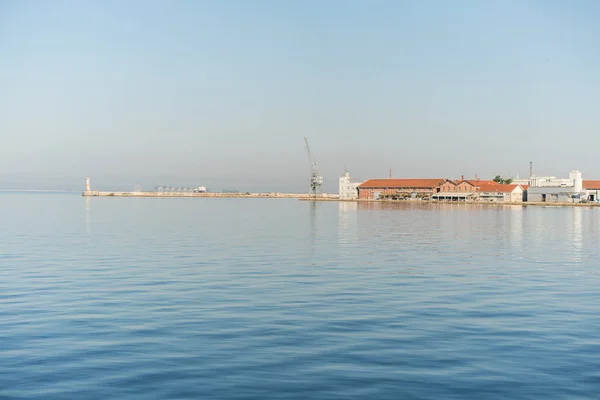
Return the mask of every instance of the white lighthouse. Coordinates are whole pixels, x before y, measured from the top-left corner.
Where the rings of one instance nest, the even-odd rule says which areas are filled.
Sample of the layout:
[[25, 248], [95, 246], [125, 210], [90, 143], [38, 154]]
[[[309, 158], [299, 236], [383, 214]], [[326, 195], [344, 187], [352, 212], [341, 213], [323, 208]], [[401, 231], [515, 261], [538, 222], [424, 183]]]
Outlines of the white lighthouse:
[[90, 192], [91, 191], [90, 178], [88, 177], [86, 177], [86, 192]]

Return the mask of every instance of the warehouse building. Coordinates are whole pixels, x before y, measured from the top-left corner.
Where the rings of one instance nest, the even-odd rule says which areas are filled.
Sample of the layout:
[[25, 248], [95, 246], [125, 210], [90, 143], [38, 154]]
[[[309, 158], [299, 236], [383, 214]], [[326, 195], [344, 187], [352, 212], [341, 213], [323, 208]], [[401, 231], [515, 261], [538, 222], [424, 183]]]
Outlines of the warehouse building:
[[432, 200], [445, 201], [483, 201], [506, 202], [522, 202], [524, 191], [522, 185], [508, 185], [502, 184], [492, 181], [468, 181], [463, 179], [459, 181], [446, 180], [437, 188], [432, 196]]
[[587, 201], [594, 202], [600, 202], [600, 180], [583, 180], [583, 190], [585, 193], [585, 197]]
[[465, 201], [474, 199], [477, 187], [474, 183], [467, 181], [463, 178], [459, 181], [457, 181], [446, 179], [438, 186], [434, 190], [432, 197], [433, 200], [444, 201]]
[[524, 189], [521, 185], [513, 184], [497, 184], [495, 185], [482, 185], [477, 190], [477, 200], [481, 201], [502, 202], [522, 202], [523, 200]]
[[538, 176], [534, 176], [530, 178], [530, 185], [527, 191], [527, 200], [533, 202], [580, 202], [587, 199], [588, 195], [583, 186], [582, 174], [579, 170], [574, 170], [569, 174], [569, 178], [557, 178], [553, 176], [542, 177]]
[[370, 179], [358, 185], [358, 199], [430, 199], [435, 192], [435, 189], [443, 183], [445, 179], [439, 178], [432, 179]]

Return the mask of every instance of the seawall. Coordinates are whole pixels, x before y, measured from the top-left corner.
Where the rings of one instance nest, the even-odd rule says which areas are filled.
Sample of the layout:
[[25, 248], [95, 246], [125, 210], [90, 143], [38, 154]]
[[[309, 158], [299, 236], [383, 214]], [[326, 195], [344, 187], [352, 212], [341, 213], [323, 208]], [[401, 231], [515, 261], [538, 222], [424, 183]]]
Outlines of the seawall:
[[315, 198], [307, 194], [281, 193], [274, 192], [270, 193], [203, 193], [169, 192], [132, 192], [110, 191], [84, 191], [81, 196], [88, 197], [134, 197], [157, 198], [277, 198], [298, 199], [304, 201], [326, 201], [349, 202], [385, 203], [408, 204], [444, 204], [467, 205], [471, 204], [476, 205], [507, 206], [533, 206], [556, 207], [600, 207], [600, 203], [574, 203], [534, 202], [507, 202], [473, 201], [433, 201], [387, 200], [357, 199], [339, 199], [339, 196], [334, 194], [325, 194], [321, 197]]
[[469, 205], [514, 206], [532, 206], [555, 207], [600, 207], [600, 203], [578, 203], [556, 202], [511, 202], [489, 201], [435, 201], [421, 200], [417, 201], [405, 200], [385, 200], [363, 199], [350, 199], [328, 198], [310, 198], [302, 198], [299, 200], [312, 201], [333, 201], [342, 202], [375, 203], [409, 204], [444, 204], [465, 205]]
[[[88, 197], [136, 197], [159, 198], [231, 198], [275, 198], [310, 199], [310, 194], [279, 193], [275, 192], [269, 193], [198, 193], [176, 192], [132, 192], [110, 191], [84, 191], [81, 196]], [[323, 199], [335, 200], [338, 199], [338, 195], [328, 194], [324, 194]]]

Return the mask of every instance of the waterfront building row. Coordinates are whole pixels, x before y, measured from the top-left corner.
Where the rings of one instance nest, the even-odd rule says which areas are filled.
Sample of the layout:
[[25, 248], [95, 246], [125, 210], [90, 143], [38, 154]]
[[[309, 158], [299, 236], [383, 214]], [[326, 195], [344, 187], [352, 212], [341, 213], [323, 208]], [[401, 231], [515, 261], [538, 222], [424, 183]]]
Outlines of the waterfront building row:
[[435, 179], [374, 179], [363, 182], [357, 188], [357, 198], [368, 200], [387, 199], [396, 200], [409, 199], [444, 201], [471, 201], [476, 200], [510, 202], [518, 202], [523, 201], [524, 188], [520, 185], [504, 185], [491, 181], [469, 180], [456, 180], [437, 178]]
[[339, 190], [340, 199], [391, 200], [466, 201], [515, 202], [529, 201], [534, 202], [599, 202], [600, 181], [584, 180], [580, 171], [575, 170], [570, 173], [568, 178], [557, 178], [553, 176], [532, 176], [528, 179], [521, 179], [516, 183], [504, 184], [489, 180], [470, 180], [463, 178], [456, 180], [442, 178], [404, 179], [372, 179], [362, 182], [352, 181], [347, 171], [340, 179]]

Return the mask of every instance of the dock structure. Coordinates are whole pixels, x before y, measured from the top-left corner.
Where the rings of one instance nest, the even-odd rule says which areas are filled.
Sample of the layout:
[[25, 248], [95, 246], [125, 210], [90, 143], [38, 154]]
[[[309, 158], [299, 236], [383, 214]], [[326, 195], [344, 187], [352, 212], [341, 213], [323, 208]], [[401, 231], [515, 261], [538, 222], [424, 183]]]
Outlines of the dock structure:
[[[274, 192], [264, 193], [206, 193], [184, 192], [134, 192], [112, 191], [95, 191], [91, 190], [82, 192], [82, 196], [87, 197], [134, 197], [157, 198], [278, 198], [301, 199], [308, 199], [312, 196], [309, 194], [281, 193]], [[339, 195], [329, 194], [324, 194], [322, 198], [333, 199], [337, 199]]]
[[[99, 191], [91, 189], [90, 178], [86, 177], [85, 189], [81, 195], [85, 197], [134, 197], [157, 198], [251, 198], [279, 198], [302, 199], [307, 199], [311, 198], [311, 193], [305, 193], [301, 194], [295, 193], [265, 192], [256, 192], [252, 193], [248, 192], [242, 193], [230, 191], [218, 192], [207, 192], [205, 188], [201, 187], [203, 191], [182, 192], [174, 191], [141, 191], [139, 185], [135, 185], [134, 191]], [[323, 198], [328, 199], [336, 199], [340, 197], [336, 194], [323, 194]]]

